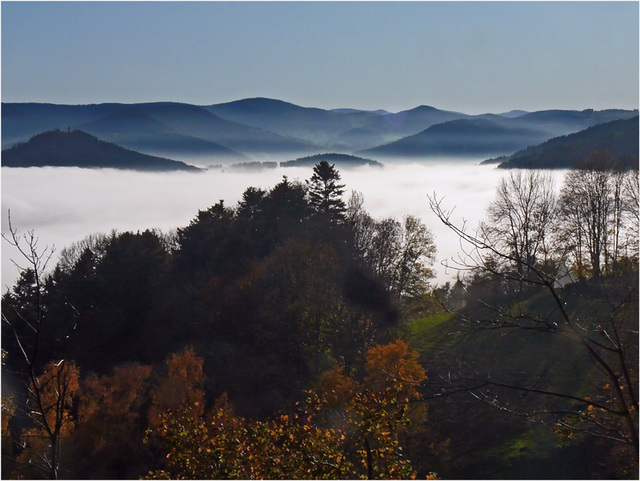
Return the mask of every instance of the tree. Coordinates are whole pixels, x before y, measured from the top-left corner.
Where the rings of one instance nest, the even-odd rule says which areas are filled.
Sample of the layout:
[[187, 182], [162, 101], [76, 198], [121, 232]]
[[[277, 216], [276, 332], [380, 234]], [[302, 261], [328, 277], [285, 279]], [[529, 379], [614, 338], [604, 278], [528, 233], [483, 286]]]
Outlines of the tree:
[[161, 415], [159, 425], [148, 432], [148, 441], [167, 452], [162, 469], [149, 472], [152, 478], [203, 479], [238, 478], [243, 479], [406, 479], [416, 477], [410, 461], [404, 457], [399, 436], [415, 413], [411, 404], [420, 399], [418, 388], [427, 377], [417, 361], [417, 355], [408, 351], [406, 343], [397, 341], [386, 345], [373, 348], [367, 353], [366, 376], [362, 383], [350, 378], [339, 367], [326, 371], [316, 389], [308, 392], [306, 399], [289, 412], [283, 412], [267, 420], [252, 420], [236, 416], [226, 394], [219, 398], [209, 412], [202, 414], [195, 403], [186, 403]]
[[541, 257], [548, 254], [550, 232], [556, 211], [555, 189], [551, 175], [545, 172], [534, 170], [525, 171], [517, 170], [502, 178], [498, 184], [495, 199], [488, 207], [488, 222], [481, 226], [482, 235], [491, 243], [510, 253], [514, 260], [517, 276], [524, 278], [530, 275], [527, 265], [534, 265], [542, 261]]
[[[42, 345], [45, 334], [45, 306], [43, 299], [45, 288], [45, 272], [54, 250], [47, 246], [39, 249], [38, 240], [33, 231], [20, 235], [13, 227], [9, 213], [9, 234], [1, 236], [15, 248], [27, 266], [23, 267], [16, 262], [22, 278], [12, 293], [3, 295], [2, 320], [7, 336], [3, 336], [3, 349], [8, 336], [14, 342], [11, 351], [18, 359], [12, 360], [12, 365], [19, 366], [19, 374], [23, 380], [27, 394], [24, 405], [17, 406], [17, 410], [25, 413], [34, 426], [23, 432], [22, 440], [26, 449], [18, 461], [25, 461], [34, 466], [44, 475], [52, 479], [57, 479], [59, 475], [62, 438], [70, 424], [69, 412], [73, 398], [77, 390], [78, 372], [74, 363], [62, 357], [49, 363]], [[59, 350], [62, 354], [69, 336], [65, 336]]]
[[216, 204], [205, 210], [199, 210], [195, 219], [191, 221], [187, 227], [178, 229], [178, 239], [179, 249], [176, 254], [178, 267], [185, 273], [189, 273], [192, 280], [199, 282], [202, 277], [207, 278], [211, 275], [227, 271], [237, 272], [238, 264], [243, 260], [232, 254], [237, 244], [232, 234], [235, 215], [232, 209], [225, 207], [223, 199]]
[[148, 384], [152, 369], [150, 365], [128, 364], [115, 367], [110, 374], [101, 376], [91, 373], [81, 380], [75, 412], [77, 413], [77, 427], [66, 439], [66, 445], [62, 454], [65, 476], [74, 479], [131, 479], [136, 478], [146, 471], [146, 464], [151, 456], [146, 447], [142, 442], [145, 425], [145, 414], [149, 400], [149, 389]]
[[152, 403], [149, 412], [149, 423], [152, 427], [158, 425], [161, 414], [171, 408], [175, 408], [185, 404], [191, 406], [195, 413], [203, 414], [204, 408], [204, 395], [203, 386], [204, 382], [203, 365], [204, 361], [201, 357], [197, 356], [193, 348], [186, 348], [181, 352], [170, 355], [166, 362], [168, 374], [159, 380], [157, 387], [151, 393]]
[[366, 259], [371, 248], [371, 242], [374, 236], [376, 224], [375, 220], [363, 209], [364, 197], [361, 192], [353, 191], [349, 199], [346, 214], [346, 220], [349, 227], [352, 247], [354, 256], [356, 261], [363, 266], [367, 263]]
[[640, 184], [638, 174], [638, 170], [632, 170], [625, 175], [623, 190], [623, 208], [627, 216], [629, 225], [626, 235], [627, 236], [625, 244], [626, 254], [627, 257], [634, 257], [637, 262], [638, 257], [639, 239], [640, 235], [639, 231], [640, 221], [639, 213], [640, 203]]
[[15, 463], [13, 453], [13, 437], [9, 425], [15, 413], [16, 409], [13, 395], [1, 395], [1, 436], [2, 448], [1, 450], [3, 463], [2, 464], [2, 479], [8, 479], [11, 472], [14, 468]]
[[598, 279], [601, 275], [603, 259], [608, 241], [609, 230], [608, 226], [611, 208], [609, 174], [605, 171], [580, 169], [571, 171], [567, 175], [561, 194], [561, 201], [564, 207], [563, 213], [570, 213], [572, 224], [578, 227], [576, 235], [580, 237], [576, 240], [578, 245], [584, 245], [588, 254], [593, 276]]
[[416, 216], [405, 216], [402, 222], [392, 218], [373, 220], [362, 208], [363, 198], [361, 193], [354, 192], [350, 199], [346, 219], [349, 228], [356, 260], [365, 269], [372, 273], [381, 281], [396, 303], [401, 306], [409, 299], [419, 297], [426, 293], [428, 280], [435, 275], [429, 267], [433, 265], [436, 250], [432, 233]]
[[[560, 431], [568, 435], [578, 430], [617, 443], [631, 450], [630, 462], [637, 467], [638, 455], [638, 347], [636, 330], [638, 314], [638, 287], [637, 264], [622, 277], [612, 277], [603, 283], [599, 274], [589, 285], [561, 282], [555, 274], [532, 262], [514, 257], [512, 250], [474, 235], [450, 222], [450, 211], [445, 211], [435, 196], [429, 196], [430, 207], [442, 222], [454, 231], [468, 247], [469, 259], [459, 268], [471, 269], [504, 279], [512, 279], [511, 273], [500, 269], [491, 259], [497, 259], [501, 263], [521, 262], [531, 275], [523, 281], [535, 291], [524, 297], [517, 297], [497, 302], [490, 295], [481, 299], [482, 309], [461, 311], [458, 315], [467, 325], [482, 329], [510, 332], [512, 341], [519, 334], [525, 336], [531, 333], [549, 336], [546, 345], [556, 344], [556, 355], [573, 352], [573, 358], [581, 360], [573, 365], [584, 372], [579, 390], [566, 385], [566, 378], [551, 375], [554, 368], [563, 369], [550, 362], [530, 371], [527, 381], [504, 377], [504, 372], [487, 376], [477, 372], [460, 376], [454, 390], [464, 390], [506, 412], [512, 412], [531, 419], [552, 415]], [[538, 395], [553, 401], [546, 409], [520, 410], [512, 403], [500, 402], [500, 390]], [[575, 191], [577, 203], [589, 205], [591, 191], [602, 192], [601, 177], [594, 174], [592, 186], [581, 183], [585, 190]], [[590, 202], [599, 211], [601, 199]], [[585, 175], [569, 172], [570, 179]]]
[[330, 165], [327, 161], [322, 161], [314, 166], [312, 178], [306, 181], [309, 188], [309, 196], [310, 202], [316, 213], [333, 223], [341, 223], [344, 219], [346, 208], [345, 204], [341, 197], [344, 192], [344, 184], [338, 184], [341, 177], [334, 164]]
[[416, 216], [405, 216], [403, 223], [398, 253], [398, 258], [396, 263], [392, 291], [395, 292], [399, 303], [408, 298], [417, 298], [425, 294], [427, 290], [427, 281], [435, 276], [431, 268], [435, 259], [436, 249], [432, 233]]
[[[606, 271], [610, 270], [618, 261], [625, 246], [621, 244], [625, 239], [630, 239], [633, 246], [633, 226], [637, 224], [637, 219], [633, 218], [634, 201], [633, 196], [624, 195], [626, 185], [631, 187], [634, 183], [625, 182], [625, 177], [636, 175], [632, 172], [624, 173], [618, 169], [616, 159], [604, 152], [594, 152], [573, 170], [566, 174], [560, 194], [560, 216], [563, 227], [561, 231], [581, 274], [585, 259], [589, 264], [593, 277], [598, 278]], [[631, 214], [627, 221], [626, 214]]]
[[24, 430], [21, 436], [21, 443], [24, 450], [18, 458], [18, 465], [26, 468], [26, 476], [44, 475], [50, 479], [58, 479], [61, 470], [62, 442], [75, 428], [71, 413], [74, 401], [79, 389], [79, 372], [73, 361], [67, 361], [63, 359], [57, 362], [50, 362], [44, 369], [42, 373], [33, 380], [29, 390], [26, 407], [35, 426]]

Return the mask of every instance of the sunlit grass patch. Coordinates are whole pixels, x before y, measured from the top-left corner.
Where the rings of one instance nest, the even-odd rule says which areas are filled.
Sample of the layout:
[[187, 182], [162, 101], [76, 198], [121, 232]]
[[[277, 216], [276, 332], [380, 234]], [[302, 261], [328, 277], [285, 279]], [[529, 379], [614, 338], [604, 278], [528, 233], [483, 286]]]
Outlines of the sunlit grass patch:
[[437, 340], [442, 334], [442, 328], [444, 324], [452, 318], [452, 313], [444, 312], [411, 321], [404, 325], [402, 334], [412, 349], [414, 349], [422, 355], [430, 350], [435, 344]]

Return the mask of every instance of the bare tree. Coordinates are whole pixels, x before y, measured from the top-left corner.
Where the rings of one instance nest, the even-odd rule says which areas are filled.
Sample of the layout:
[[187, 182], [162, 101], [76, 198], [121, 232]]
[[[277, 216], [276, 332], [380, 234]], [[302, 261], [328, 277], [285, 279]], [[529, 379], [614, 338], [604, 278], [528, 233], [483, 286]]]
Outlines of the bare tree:
[[371, 241], [373, 237], [373, 233], [375, 228], [375, 222], [371, 216], [365, 211], [363, 206], [364, 202], [363, 192], [353, 191], [352, 192], [347, 204], [346, 217], [347, 224], [350, 228], [352, 238], [352, 242], [355, 248], [355, 253], [359, 261], [364, 262], [368, 252], [371, 250]]
[[60, 464], [61, 441], [65, 426], [69, 423], [68, 411], [71, 403], [71, 397], [77, 384], [77, 372], [74, 363], [59, 359], [46, 365], [42, 346], [45, 327], [45, 308], [43, 300], [45, 284], [44, 275], [55, 251], [53, 247], [39, 247], [39, 240], [32, 230], [21, 236], [13, 226], [9, 212], [9, 234], [2, 234], [3, 239], [16, 249], [23, 264], [13, 261], [20, 273], [25, 288], [30, 290], [27, 305], [19, 305], [12, 302], [11, 293], [5, 294], [2, 312], [2, 322], [12, 335], [22, 366], [21, 373], [24, 379], [27, 394], [24, 406], [18, 408], [34, 423], [35, 427], [25, 432], [23, 437], [24, 447], [33, 447], [32, 456], [28, 456], [27, 464], [35, 466], [47, 477], [58, 480]]
[[549, 172], [533, 170], [526, 171], [516, 170], [500, 180], [497, 187], [496, 198], [488, 207], [488, 223], [482, 224], [481, 231], [487, 241], [509, 252], [514, 259], [514, 267], [518, 276], [524, 279], [531, 274], [528, 265], [534, 265], [540, 261], [540, 257], [548, 254], [548, 241], [556, 210], [556, 197], [553, 179]]
[[581, 276], [586, 272], [585, 266], [588, 262], [593, 277], [598, 278], [604, 273], [614, 269], [627, 245], [634, 237], [633, 230], [637, 222], [637, 214], [634, 219], [633, 211], [637, 211], [637, 193], [635, 200], [633, 192], [633, 173], [621, 171], [615, 158], [604, 152], [594, 152], [577, 167], [566, 174], [560, 194], [560, 233], [570, 250]]
[[[534, 419], [544, 415], [553, 415], [559, 427], [569, 430], [578, 430], [625, 445], [632, 449], [637, 465], [638, 455], [638, 350], [637, 333], [638, 297], [637, 268], [626, 278], [593, 285], [589, 295], [582, 295], [579, 286], [563, 285], [555, 274], [528, 259], [517, 256], [508, 246], [468, 232], [465, 226], [457, 226], [450, 220], [451, 212], [442, 208], [442, 202], [434, 194], [428, 197], [431, 209], [442, 222], [460, 237], [466, 256], [454, 267], [481, 272], [505, 280], [522, 280], [536, 289], [537, 306], [528, 309], [522, 298], [494, 303], [490, 297], [479, 300], [481, 308], [474, 312], [469, 310], [456, 313], [475, 329], [499, 329], [505, 332], [534, 332], [562, 340], [562, 346], [571, 346], [581, 352], [585, 363], [592, 367], [594, 381], [589, 392], [579, 391], [545, 381], [549, 365], [541, 367], [536, 374], [534, 365], [528, 381], [518, 383], [512, 379], [500, 379], [498, 375], [481, 375], [477, 370], [448, 376], [449, 392], [465, 390], [476, 397], [501, 409]], [[558, 400], [563, 403], [544, 410], [520, 411], [512, 405], [501, 402], [496, 389], [503, 389]], [[499, 267], [500, 263], [515, 264], [520, 263], [531, 275], [525, 278]]]
[[639, 213], [640, 205], [640, 197], [639, 193], [640, 189], [638, 170], [632, 170], [627, 172], [624, 178], [623, 193], [623, 208], [627, 219], [628, 227], [625, 233], [625, 256], [638, 258], [640, 217]]

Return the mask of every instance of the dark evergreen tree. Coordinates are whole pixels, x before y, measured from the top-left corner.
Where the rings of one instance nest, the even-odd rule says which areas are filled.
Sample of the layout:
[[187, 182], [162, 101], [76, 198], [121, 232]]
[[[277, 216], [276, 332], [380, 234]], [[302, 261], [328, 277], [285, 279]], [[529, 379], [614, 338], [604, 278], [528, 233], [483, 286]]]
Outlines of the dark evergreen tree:
[[177, 259], [178, 268], [186, 274], [193, 282], [205, 281], [213, 275], [219, 275], [240, 272], [243, 261], [242, 257], [238, 251], [239, 244], [234, 227], [235, 214], [233, 210], [224, 206], [223, 200], [205, 210], [201, 210], [187, 227], [178, 229], [178, 237], [179, 249], [177, 253]]
[[265, 204], [264, 218], [267, 225], [267, 234], [272, 242], [272, 247], [297, 234], [301, 230], [303, 222], [308, 219], [310, 212], [310, 208], [307, 198], [307, 192], [304, 184], [297, 182], [290, 182], [286, 176], [283, 176], [283, 180], [274, 186], [269, 192], [264, 200]]
[[311, 205], [316, 213], [328, 219], [330, 222], [339, 223], [344, 220], [346, 210], [346, 206], [341, 197], [344, 192], [345, 185], [339, 183], [341, 177], [334, 164], [329, 165], [327, 161], [322, 161], [314, 166], [312, 178], [306, 182], [309, 187], [309, 197]]
[[248, 187], [243, 193], [242, 198], [238, 203], [238, 210], [237, 208], [238, 217], [244, 220], [255, 220], [260, 214], [264, 206], [263, 202], [267, 193], [265, 190], [253, 187]]

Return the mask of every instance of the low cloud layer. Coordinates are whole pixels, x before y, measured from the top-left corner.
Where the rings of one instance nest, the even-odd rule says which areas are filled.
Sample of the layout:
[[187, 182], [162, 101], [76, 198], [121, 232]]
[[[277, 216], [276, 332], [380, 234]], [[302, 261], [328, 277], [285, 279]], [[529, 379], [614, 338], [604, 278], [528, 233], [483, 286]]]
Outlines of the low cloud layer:
[[[303, 181], [311, 176], [310, 167], [269, 169], [258, 173], [237, 173], [212, 171], [202, 174], [178, 173], [145, 173], [105, 169], [93, 170], [74, 168], [38, 168], [18, 169], [2, 168], [2, 233], [8, 233], [7, 213], [10, 209], [13, 226], [23, 233], [32, 229], [40, 240], [40, 246], [56, 246], [56, 252], [92, 233], [130, 230], [135, 232], [149, 228], [168, 230], [185, 226], [196, 216], [198, 210], [205, 209], [223, 199], [228, 206], [234, 206], [248, 186], [268, 189], [281, 180], [283, 175]], [[440, 266], [441, 261], [456, 255], [459, 250], [457, 238], [440, 223], [429, 209], [427, 195], [434, 193], [445, 198], [443, 204], [448, 209], [456, 207], [452, 218], [457, 222], [465, 221], [473, 229], [483, 217], [487, 206], [494, 195], [496, 183], [506, 172], [466, 161], [452, 163], [387, 165], [384, 169], [364, 168], [341, 170], [342, 180], [346, 187], [345, 199], [353, 189], [364, 193], [364, 208], [375, 218], [391, 216], [399, 219], [408, 214], [418, 216], [434, 232], [437, 249], [437, 284], [455, 278], [455, 273]], [[10, 259], [18, 260], [17, 252], [3, 240], [2, 249], [2, 290], [16, 282], [17, 270]]]

